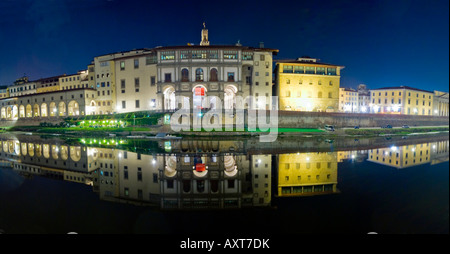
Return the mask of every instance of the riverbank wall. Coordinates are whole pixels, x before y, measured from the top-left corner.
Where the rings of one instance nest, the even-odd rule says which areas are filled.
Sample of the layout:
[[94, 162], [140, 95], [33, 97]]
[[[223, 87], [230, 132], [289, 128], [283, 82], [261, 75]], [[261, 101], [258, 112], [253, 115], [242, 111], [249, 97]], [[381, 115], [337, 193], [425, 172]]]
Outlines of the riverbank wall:
[[[278, 121], [278, 128], [322, 128], [326, 125], [333, 125], [337, 128], [352, 127], [356, 126], [365, 127], [379, 127], [387, 125], [398, 127], [404, 125], [408, 125], [412, 127], [417, 126], [449, 126], [449, 118], [441, 116], [408, 115], [390, 114], [372, 114], [350, 113], [307, 112], [287, 111], [278, 111], [277, 117]], [[21, 118], [17, 120], [0, 120], [0, 127], [27, 126], [38, 126], [43, 122], [57, 124], [65, 120], [61, 117], [35, 117], [33, 118]], [[255, 111], [245, 111], [243, 116], [234, 115], [232, 119], [224, 113], [220, 124], [230, 122], [242, 124], [248, 126], [253, 124], [258, 128], [258, 113]], [[266, 116], [266, 122], [270, 123], [273, 120], [268, 110]], [[194, 121], [199, 119], [193, 119], [191, 114], [189, 114], [191, 118], [189, 122], [192, 127]], [[181, 124], [181, 118], [177, 119]], [[162, 124], [163, 120], [158, 121]]]

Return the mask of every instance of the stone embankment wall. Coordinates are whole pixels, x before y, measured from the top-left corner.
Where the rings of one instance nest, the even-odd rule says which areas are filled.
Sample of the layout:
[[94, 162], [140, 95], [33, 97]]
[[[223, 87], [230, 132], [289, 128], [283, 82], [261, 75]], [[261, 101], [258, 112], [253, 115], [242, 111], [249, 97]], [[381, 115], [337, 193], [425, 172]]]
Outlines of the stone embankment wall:
[[[343, 113], [310, 112], [278, 111], [278, 128], [322, 128], [326, 125], [333, 125], [338, 128], [347, 127], [353, 127], [357, 125], [363, 127], [380, 127], [388, 124], [395, 127], [404, 125], [415, 126], [438, 126], [449, 125], [449, 118], [440, 116], [403, 115], [377, 114]], [[23, 118], [15, 121], [7, 120], [0, 120], [0, 127], [23, 126], [38, 126], [42, 122], [50, 122], [53, 124], [58, 124], [64, 120], [58, 117], [40, 117], [38, 118]], [[247, 111], [246, 110], [244, 117], [244, 121], [247, 126], [249, 122]], [[269, 113], [267, 111], [267, 123], [271, 120]], [[225, 123], [225, 119], [223, 119], [221, 123]], [[224, 114], [223, 117], [229, 117]], [[257, 123], [257, 119], [253, 121]], [[236, 123], [236, 117], [234, 121]], [[190, 122], [192, 123], [192, 118]]]
[[55, 117], [35, 117], [31, 118], [24, 118], [16, 120], [3, 120], [5, 119], [0, 120], [0, 127], [4, 127], [23, 126], [39, 126], [41, 122], [45, 122], [55, 124], [59, 124], [59, 123], [64, 121], [63, 118]]
[[367, 127], [379, 127], [385, 125], [400, 126], [404, 125], [415, 126], [438, 126], [449, 125], [449, 117], [412, 115], [401, 115], [379, 114], [340, 113], [305, 112], [300, 112], [280, 111], [278, 115], [278, 128], [290, 128], [294, 127], [307, 128], [323, 128], [324, 125], [333, 125], [337, 127], [352, 127], [356, 126]]

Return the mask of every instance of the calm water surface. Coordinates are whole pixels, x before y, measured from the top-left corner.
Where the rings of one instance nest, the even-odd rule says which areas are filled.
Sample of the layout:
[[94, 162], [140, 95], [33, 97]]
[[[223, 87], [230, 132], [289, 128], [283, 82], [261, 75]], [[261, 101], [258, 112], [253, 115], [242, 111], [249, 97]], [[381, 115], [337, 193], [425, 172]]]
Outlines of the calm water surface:
[[139, 149], [128, 145], [130, 141], [115, 139], [80, 139], [76, 142], [58, 138], [43, 138], [32, 136], [0, 136], [0, 229], [5, 233], [37, 234], [77, 232], [83, 234], [124, 233], [180, 233], [184, 234], [212, 232], [226, 233], [363, 233], [367, 232], [413, 234], [422, 233], [449, 234], [449, 137], [415, 141], [402, 141], [401, 145], [388, 139], [384, 144], [369, 144], [353, 149], [340, 149], [332, 146], [328, 149], [300, 149], [302, 144], [286, 144], [288, 149], [265, 150], [244, 141], [218, 141], [176, 140], [145, 143]]

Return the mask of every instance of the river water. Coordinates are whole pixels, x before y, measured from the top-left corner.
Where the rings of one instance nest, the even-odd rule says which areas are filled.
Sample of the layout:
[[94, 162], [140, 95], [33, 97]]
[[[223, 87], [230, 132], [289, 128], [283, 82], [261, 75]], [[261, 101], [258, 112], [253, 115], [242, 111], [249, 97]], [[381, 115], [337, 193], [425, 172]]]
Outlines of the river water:
[[202, 140], [196, 139], [141, 141], [114, 138], [72, 138], [1, 134], [0, 143], [0, 231], [7, 234], [64, 234], [68, 232], [83, 234], [121, 234], [144, 233], [166, 234], [223, 233], [299, 233], [307, 234], [338, 233], [366, 234], [373, 231], [382, 234], [449, 234], [449, 146], [448, 135], [423, 138], [387, 139], [380, 141], [350, 140], [357, 145], [348, 146], [349, 141], [311, 140], [282, 140], [270, 148], [247, 140]]

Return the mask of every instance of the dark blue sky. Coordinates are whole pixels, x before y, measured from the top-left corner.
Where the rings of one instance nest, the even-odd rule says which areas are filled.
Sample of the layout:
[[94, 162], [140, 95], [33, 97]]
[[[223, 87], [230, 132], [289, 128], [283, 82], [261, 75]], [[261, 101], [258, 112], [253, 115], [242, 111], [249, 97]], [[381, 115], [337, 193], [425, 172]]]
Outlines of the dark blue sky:
[[294, 58], [306, 55], [318, 58], [322, 61], [345, 66], [341, 74], [341, 87], [355, 87], [362, 82], [372, 88], [405, 85], [430, 90], [449, 91], [449, 0], [342, 0], [248, 1], [185, 1], [54, 0], [0, 0], [0, 85], [8, 85], [25, 74], [32, 80], [66, 73], [70, 74], [85, 68], [95, 56], [120, 51], [158, 46], [183, 45], [189, 42], [199, 44], [203, 20], [208, 27], [210, 44], [234, 44], [239, 40], [245, 46], [257, 46], [261, 40], [267, 47], [276, 48], [280, 51], [276, 59]]

